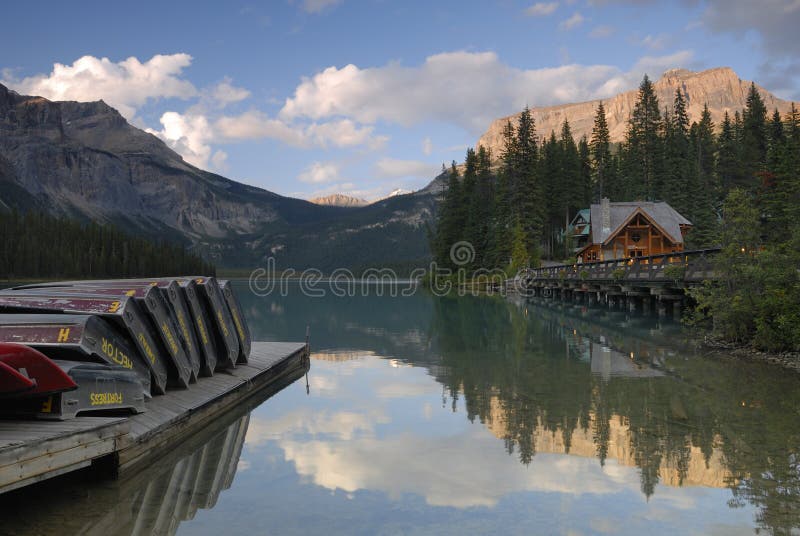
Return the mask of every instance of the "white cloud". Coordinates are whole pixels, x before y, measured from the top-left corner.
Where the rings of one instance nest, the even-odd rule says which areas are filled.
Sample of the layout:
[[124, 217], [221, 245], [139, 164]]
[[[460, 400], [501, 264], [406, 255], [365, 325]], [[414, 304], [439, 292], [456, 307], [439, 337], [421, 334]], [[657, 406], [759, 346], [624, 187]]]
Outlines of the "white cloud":
[[159, 131], [147, 128], [148, 132], [160, 138], [171, 148], [177, 152], [189, 163], [200, 168], [208, 168], [210, 162], [218, 170], [224, 169], [227, 154], [222, 151], [213, 151], [210, 145], [214, 138], [213, 132], [207, 118], [203, 115], [189, 114], [183, 115], [179, 113], [170, 111], [163, 114], [159, 120], [163, 128]]
[[339, 168], [337, 164], [332, 162], [313, 162], [298, 175], [298, 180], [305, 183], [319, 184], [333, 182], [339, 180]]
[[585, 20], [585, 19], [579, 12], [575, 12], [572, 16], [567, 19], [563, 20], [559, 25], [559, 29], [566, 31], [571, 30], [581, 25]]
[[525, 9], [524, 13], [529, 16], [546, 16], [552, 14], [558, 7], [558, 2], [538, 2]]
[[342, 3], [342, 0], [303, 0], [302, 6], [304, 11], [308, 13], [314, 14], [318, 14], [324, 11], [329, 8], [333, 7]]
[[432, 141], [430, 137], [427, 137], [423, 139], [422, 144], [422, 150], [423, 154], [428, 155], [430, 155], [433, 151], [433, 145]]
[[390, 158], [382, 158], [376, 163], [375, 170], [378, 176], [384, 178], [415, 177], [431, 177], [435, 175], [438, 170], [437, 165], [415, 160], [405, 160]]
[[[536, 491], [592, 495], [636, 492], [639, 487], [638, 473], [634, 468], [620, 467], [615, 460], [608, 460], [604, 468], [594, 459], [563, 455], [537, 454], [528, 470], [520, 470], [518, 460], [505, 452], [494, 437], [489, 437], [480, 430], [469, 430], [453, 436], [422, 437], [405, 434], [377, 438], [372, 423], [374, 417], [350, 412], [324, 413], [324, 419], [317, 419], [294, 412], [291, 419], [283, 418], [276, 424], [255, 417], [251, 418], [246, 440], [249, 447], [273, 440], [283, 450], [285, 459], [294, 463], [297, 472], [322, 487], [349, 492], [364, 490], [382, 491], [392, 499], [410, 493], [423, 497], [428, 505], [464, 508], [480, 506], [491, 507], [513, 492]], [[300, 434], [312, 434], [312, 439], [300, 438]]]
[[652, 78], [658, 78], [665, 71], [672, 68], [688, 66], [692, 60], [694, 55], [692, 51], [688, 50], [684, 50], [663, 56], [645, 56], [640, 58], [633, 67], [630, 72], [633, 77], [638, 78], [635, 83], [640, 81], [643, 74], [647, 73]]
[[120, 62], [113, 62], [106, 57], [83, 56], [70, 65], [55, 63], [50, 74], [40, 74], [18, 80], [3, 80], [2, 83], [23, 94], [42, 96], [51, 100], [97, 101], [101, 99], [118, 110], [126, 119], [133, 119], [138, 108], [150, 99], [169, 98], [187, 99], [197, 95], [198, 91], [190, 82], [181, 78], [182, 71], [191, 64], [192, 56], [182, 53], [168, 55], [156, 55], [144, 62], [132, 56]]
[[604, 38], [609, 37], [614, 34], [615, 30], [612, 26], [606, 25], [597, 26], [590, 31], [589, 36], [593, 38]]
[[228, 77], [226, 77], [211, 89], [210, 94], [211, 99], [221, 107], [227, 106], [229, 104], [241, 101], [251, 96], [251, 92], [246, 89], [237, 87], [232, 84], [232, 80]]
[[351, 120], [347, 119], [313, 124], [306, 127], [304, 131], [307, 138], [316, 145], [326, 147], [330, 145], [338, 147], [349, 147], [361, 145], [365, 145], [372, 149], [380, 149], [389, 138], [382, 136], [373, 136], [373, 127], [361, 127]]
[[306, 145], [302, 133], [292, 128], [283, 121], [271, 118], [262, 112], [255, 110], [251, 110], [236, 116], [223, 116], [216, 120], [215, 127], [220, 137], [226, 141], [237, 141], [267, 138], [279, 140], [289, 145], [298, 146]]
[[[299, 118], [314, 120], [344, 118], [367, 125], [382, 121], [406, 126], [429, 121], [438, 121], [464, 128], [473, 135], [481, 134], [492, 120], [518, 111], [526, 105], [542, 106], [604, 98], [635, 87], [641, 79], [642, 72], [638, 63], [629, 73], [609, 65], [565, 65], [553, 68], [522, 70], [503, 63], [495, 53], [457, 51], [430, 56], [420, 66], [408, 67], [395, 63], [363, 69], [351, 64], [341, 67], [331, 66], [312, 76], [302, 80], [291, 97], [287, 99], [278, 117], [285, 121], [293, 121]], [[657, 58], [645, 58], [647, 66], [652, 65]], [[664, 57], [664, 61], [676, 61], [676, 55]], [[691, 53], [681, 52], [681, 60]]]
[[382, 147], [389, 138], [373, 135], [374, 128], [370, 126], [361, 126], [349, 119], [341, 119], [325, 122], [303, 125], [272, 118], [260, 111], [252, 110], [236, 116], [223, 116], [216, 121], [215, 126], [221, 138], [230, 141], [262, 139], [274, 139], [295, 147], [350, 147], [363, 145], [375, 150]]

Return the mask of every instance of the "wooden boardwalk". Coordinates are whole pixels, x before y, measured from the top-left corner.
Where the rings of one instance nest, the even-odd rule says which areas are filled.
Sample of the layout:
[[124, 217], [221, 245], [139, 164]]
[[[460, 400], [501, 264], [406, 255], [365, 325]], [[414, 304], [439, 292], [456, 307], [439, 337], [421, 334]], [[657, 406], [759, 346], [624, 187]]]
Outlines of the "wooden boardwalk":
[[308, 349], [305, 343], [258, 342], [253, 344], [249, 362], [234, 369], [217, 373], [213, 377], [200, 379], [188, 389], [168, 391], [166, 395], [154, 397], [146, 402], [147, 412], [129, 417], [101, 417], [81, 416], [71, 420], [58, 422], [42, 421], [0, 420], [0, 494], [87, 466], [99, 459], [111, 460], [118, 474], [130, 471], [165, 453], [176, 444], [202, 429], [205, 425], [305, 364]]

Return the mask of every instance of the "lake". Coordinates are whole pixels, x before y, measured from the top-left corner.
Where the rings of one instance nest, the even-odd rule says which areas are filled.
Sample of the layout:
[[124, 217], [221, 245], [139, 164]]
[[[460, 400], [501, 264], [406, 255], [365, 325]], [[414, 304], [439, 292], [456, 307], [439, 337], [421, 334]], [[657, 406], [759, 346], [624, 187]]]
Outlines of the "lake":
[[800, 376], [765, 365], [703, 355], [686, 343], [682, 327], [673, 321], [552, 302], [516, 302], [497, 297], [436, 297], [422, 291], [397, 297], [376, 284], [353, 296], [307, 296], [293, 283], [282, 293], [256, 296], [243, 281], [237, 288], [255, 340], [303, 340], [309, 327], [312, 350], [310, 372], [256, 407], [230, 417], [141, 474], [121, 482], [71, 477], [37, 490], [48, 490], [49, 500], [17, 494], [3, 516], [4, 530], [14, 533], [49, 532], [57, 529], [60, 534], [170, 533], [189, 534], [603, 534], [749, 534], [762, 530], [796, 534], [800, 525]]

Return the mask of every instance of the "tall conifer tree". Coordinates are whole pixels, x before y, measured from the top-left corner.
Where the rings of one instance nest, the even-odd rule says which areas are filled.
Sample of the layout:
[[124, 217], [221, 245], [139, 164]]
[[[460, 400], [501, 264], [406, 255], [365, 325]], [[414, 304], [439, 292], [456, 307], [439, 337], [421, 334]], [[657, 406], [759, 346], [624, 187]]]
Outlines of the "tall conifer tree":
[[590, 144], [592, 163], [592, 174], [593, 192], [592, 199], [597, 201], [606, 195], [606, 184], [611, 157], [610, 146], [610, 136], [605, 114], [605, 109], [602, 101], [600, 101], [595, 115]]

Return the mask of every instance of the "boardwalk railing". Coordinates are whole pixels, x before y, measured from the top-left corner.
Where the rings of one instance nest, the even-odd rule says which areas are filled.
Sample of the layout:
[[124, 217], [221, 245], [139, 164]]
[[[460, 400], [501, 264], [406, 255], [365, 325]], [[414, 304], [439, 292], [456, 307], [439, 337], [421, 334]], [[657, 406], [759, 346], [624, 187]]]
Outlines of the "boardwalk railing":
[[[639, 257], [618, 259], [595, 262], [569, 264], [530, 269], [519, 275], [517, 280], [527, 280], [528, 284], [551, 283], [562, 281], [581, 282], [617, 282], [629, 284], [644, 283], [664, 283], [677, 280], [693, 283], [714, 279], [713, 258], [721, 249], [713, 248]], [[684, 268], [682, 269], [666, 269], [671, 266]]]

